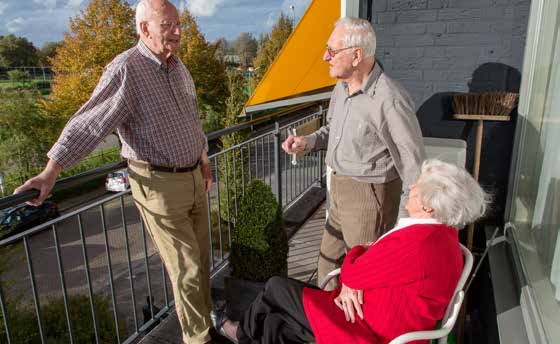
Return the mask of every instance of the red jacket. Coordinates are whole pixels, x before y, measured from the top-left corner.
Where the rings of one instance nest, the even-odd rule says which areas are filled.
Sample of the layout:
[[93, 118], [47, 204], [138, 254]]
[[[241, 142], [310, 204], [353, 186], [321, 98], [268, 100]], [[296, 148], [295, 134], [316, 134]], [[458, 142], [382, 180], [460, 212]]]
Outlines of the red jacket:
[[357, 318], [355, 323], [347, 322], [342, 311], [333, 303], [340, 290], [330, 292], [308, 288], [304, 288], [303, 301], [306, 315], [309, 320], [318, 344], [327, 343], [341, 344], [346, 343], [387, 343], [401, 334], [414, 331], [435, 329], [436, 322], [442, 318], [462, 272], [463, 260], [456, 229], [440, 224], [416, 224], [401, 229], [387, 235], [371, 246], [355, 246], [348, 252], [341, 269], [340, 280], [350, 288], [364, 290], [363, 320]]

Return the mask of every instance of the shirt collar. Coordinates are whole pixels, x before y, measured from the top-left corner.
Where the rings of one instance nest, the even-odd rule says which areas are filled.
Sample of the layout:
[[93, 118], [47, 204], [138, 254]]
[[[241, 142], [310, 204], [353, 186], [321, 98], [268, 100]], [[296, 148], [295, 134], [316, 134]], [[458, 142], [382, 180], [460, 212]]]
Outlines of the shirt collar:
[[147, 46], [142, 40], [139, 40], [137, 46], [138, 50], [142, 55], [156, 63], [161, 69], [170, 71], [174, 70], [178, 63], [179, 58], [177, 56], [173, 55], [170, 56], [167, 61], [167, 64], [164, 64]]
[[431, 218], [400, 218], [394, 228], [386, 233], [380, 237], [374, 243], [374, 244], [386, 236], [399, 230], [413, 225], [422, 224], [441, 224], [440, 222], [435, 219]]
[[383, 71], [378, 62], [376, 61], [368, 77], [364, 83], [363, 83], [362, 87], [351, 95], [348, 94], [348, 87], [346, 83], [344, 83], [344, 87], [348, 96], [350, 96], [363, 93], [369, 93], [367, 92], [371, 89], [376, 87], [375, 86], [379, 78]]

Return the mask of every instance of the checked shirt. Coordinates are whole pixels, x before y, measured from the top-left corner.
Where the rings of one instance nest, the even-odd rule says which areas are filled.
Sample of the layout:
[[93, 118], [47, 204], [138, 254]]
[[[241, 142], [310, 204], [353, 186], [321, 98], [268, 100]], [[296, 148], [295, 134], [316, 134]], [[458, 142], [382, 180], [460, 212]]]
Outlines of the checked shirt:
[[166, 63], [162, 63], [141, 40], [136, 46], [119, 55], [106, 67], [100, 80], [90, 99], [76, 112], [66, 125], [59, 138], [47, 155], [67, 169], [89, 154], [105, 137], [116, 129], [122, 144], [121, 154], [124, 158], [144, 161], [157, 165], [173, 167], [184, 167], [193, 165], [199, 158], [203, 151], [208, 149], [206, 137], [200, 125], [194, 82], [190, 74], [178, 57], [172, 55]]

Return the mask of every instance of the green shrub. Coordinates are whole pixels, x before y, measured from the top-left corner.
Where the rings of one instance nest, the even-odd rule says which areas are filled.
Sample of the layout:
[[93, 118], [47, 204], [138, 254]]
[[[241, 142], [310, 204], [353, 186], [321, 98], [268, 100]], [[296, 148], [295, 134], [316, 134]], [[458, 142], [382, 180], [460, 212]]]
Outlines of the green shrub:
[[232, 235], [232, 246], [230, 256], [233, 277], [247, 280], [260, 281], [265, 281], [274, 276], [287, 276], [287, 259], [288, 247], [287, 236], [284, 228], [281, 209], [270, 187], [260, 180], [254, 180], [249, 186], [241, 199], [238, 217]]
[[[40, 343], [41, 341], [34, 308], [23, 304], [20, 298], [8, 301], [8, 316], [13, 343]], [[48, 299], [41, 308], [41, 313], [45, 338], [47, 343], [69, 343], [70, 341], [67, 325], [66, 313], [62, 297]], [[70, 296], [68, 300], [72, 325], [74, 343], [95, 343], [94, 331], [89, 298], [85, 294], [84, 295]], [[98, 333], [101, 343], [117, 343], [117, 335], [110, 300], [106, 296], [96, 295], [94, 299], [97, 318]], [[1, 321], [0, 330], [0, 343], [6, 343], [7, 339], [3, 321]], [[120, 322], [119, 328], [124, 330], [124, 323]]]
[[23, 83], [28, 82], [31, 80], [31, 76], [30, 76], [29, 72], [20, 70], [12, 70], [7, 72], [8, 77], [10, 81]]

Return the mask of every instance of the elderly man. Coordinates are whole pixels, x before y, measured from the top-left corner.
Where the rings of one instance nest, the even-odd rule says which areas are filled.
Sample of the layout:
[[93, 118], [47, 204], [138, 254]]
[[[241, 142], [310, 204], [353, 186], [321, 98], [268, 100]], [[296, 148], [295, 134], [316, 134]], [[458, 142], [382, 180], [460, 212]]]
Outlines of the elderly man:
[[45, 169], [16, 190], [39, 189], [40, 196], [29, 203], [38, 205], [48, 196], [59, 173], [72, 166], [92, 151], [105, 136], [117, 128], [122, 144], [122, 156], [128, 159], [132, 194], [147, 229], [154, 241], [169, 274], [173, 287], [176, 309], [183, 333], [183, 340], [188, 343], [205, 343], [210, 341], [211, 307], [209, 268], [209, 240], [206, 194], [212, 185], [212, 175], [207, 155], [208, 145], [200, 124], [194, 83], [190, 74], [179, 58], [174, 55], [178, 50], [181, 36], [181, 25], [177, 9], [166, 0], [141, 0], [136, 9], [136, 26], [141, 39], [135, 47], [117, 56], [107, 67], [91, 97], [68, 122], [61, 135], [48, 154], [49, 160]]
[[425, 154], [420, 129], [414, 111], [413, 103], [406, 90], [384, 73], [375, 59], [376, 38], [371, 24], [366, 20], [355, 18], [341, 18], [337, 23], [328, 41], [323, 60], [329, 63], [330, 76], [339, 80], [333, 91], [327, 116], [328, 124], [311, 135], [295, 137], [290, 135], [283, 144], [283, 149], [288, 153], [327, 149], [326, 163], [332, 169], [330, 185], [330, 202], [329, 215], [325, 226], [318, 265], [318, 276], [319, 282], [332, 269], [339, 267], [348, 248], [374, 241], [395, 224], [398, 215], [405, 217], [409, 214], [404, 208], [411, 183], [418, 177]]

